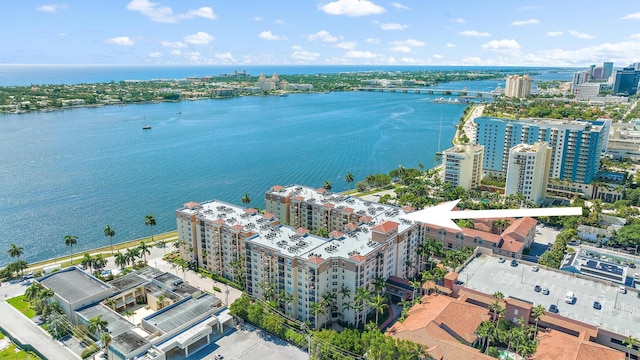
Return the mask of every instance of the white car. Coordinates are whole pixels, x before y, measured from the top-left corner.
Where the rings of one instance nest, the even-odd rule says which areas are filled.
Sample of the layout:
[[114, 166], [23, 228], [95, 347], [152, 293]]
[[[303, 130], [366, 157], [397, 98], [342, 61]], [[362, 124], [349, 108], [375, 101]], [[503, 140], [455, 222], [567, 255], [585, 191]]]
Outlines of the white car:
[[626, 294], [627, 292], [626, 287], [624, 286], [620, 286], [619, 288], [619, 292], [623, 294]]
[[532, 269], [530, 269], [534, 272], [538, 272], [539, 271], [539, 267], [537, 266], [532, 266]]

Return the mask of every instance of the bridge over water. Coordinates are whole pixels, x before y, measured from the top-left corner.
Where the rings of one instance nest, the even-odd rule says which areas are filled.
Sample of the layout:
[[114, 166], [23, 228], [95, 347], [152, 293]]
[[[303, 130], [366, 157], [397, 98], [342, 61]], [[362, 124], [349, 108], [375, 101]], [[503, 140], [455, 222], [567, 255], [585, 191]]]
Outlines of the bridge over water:
[[435, 95], [452, 96], [460, 96], [482, 98], [492, 98], [500, 94], [495, 91], [488, 92], [484, 91], [476, 91], [464, 89], [460, 90], [452, 89], [421, 88], [411, 87], [413, 88], [380, 87], [360, 87], [356, 90], [361, 91], [393, 92], [423, 94]]

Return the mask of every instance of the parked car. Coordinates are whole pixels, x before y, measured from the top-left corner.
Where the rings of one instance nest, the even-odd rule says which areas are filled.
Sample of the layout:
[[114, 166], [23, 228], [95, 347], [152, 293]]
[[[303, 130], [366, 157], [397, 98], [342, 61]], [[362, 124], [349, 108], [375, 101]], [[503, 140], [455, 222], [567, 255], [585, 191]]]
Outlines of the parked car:
[[224, 358], [222, 355], [218, 354], [217, 353], [214, 357], [215, 360], [223, 360]]
[[534, 272], [538, 272], [539, 271], [539, 267], [537, 266], [532, 266], [531, 270]]
[[624, 286], [620, 286], [619, 288], [619, 292], [622, 294], [626, 294], [627, 292], [626, 287]]
[[602, 308], [601, 302], [600, 304], [598, 301], [594, 301], [593, 306], [594, 309], [599, 310]]
[[505, 261], [506, 260], [502, 257], [501, 256], [498, 260], [499, 263], [504, 263]]
[[542, 290], [541, 286], [539, 285], [535, 285], [534, 290], [536, 292], [541, 292]]
[[518, 262], [514, 259], [515, 260], [512, 260], [510, 264], [512, 267], [516, 267], [518, 266]]
[[545, 295], [549, 295], [549, 289], [545, 287], [545, 288], [542, 289], [542, 294]]
[[556, 305], [555, 304], [551, 304], [549, 307], [549, 312], [556, 313], [560, 312], [559, 311]]

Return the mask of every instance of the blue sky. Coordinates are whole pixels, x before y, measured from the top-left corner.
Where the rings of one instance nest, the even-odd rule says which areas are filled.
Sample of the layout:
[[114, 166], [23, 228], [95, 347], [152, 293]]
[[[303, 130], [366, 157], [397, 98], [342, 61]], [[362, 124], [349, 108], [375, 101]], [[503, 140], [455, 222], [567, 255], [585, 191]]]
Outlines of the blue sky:
[[547, 0], [530, 2], [511, 0], [484, 1], [380, 0], [256, 0], [249, 1], [209, 0], [135, 0], [42, 2], [29, 0], [6, 2], [0, 15], [0, 64], [53, 64], [266, 65], [302, 64], [477, 65], [585, 66], [612, 60], [617, 67], [640, 61], [640, 3], [633, 1], [595, 1]]

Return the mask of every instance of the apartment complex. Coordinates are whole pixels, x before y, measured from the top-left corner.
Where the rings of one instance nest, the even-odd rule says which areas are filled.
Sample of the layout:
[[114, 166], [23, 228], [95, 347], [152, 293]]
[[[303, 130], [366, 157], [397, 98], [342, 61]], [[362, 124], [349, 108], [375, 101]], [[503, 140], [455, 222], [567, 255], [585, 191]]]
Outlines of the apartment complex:
[[505, 96], [522, 98], [526, 97], [530, 95], [533, 81], [530, 77], [526, 75], [522, 76], [517, 75], [507, 76], [506, 81]]
[[548, 176], [551, 154], [551, 148], [544, 142], [537, 142], [533, 145], [523, 144], [516, 145], [510, 150], [507, 170], [505, 195], [517, 194], [521, 194], [528, 200], [538, 204], [542, 202], [546, 196]]
[[[353, 301], [357, 289], [373, 289], [376, 279], [387, 279], [392, 276], [411, 278], [422, 268], [419, 246], [427, 237], [443, 242], [444, 248], [456, 248], [481, 246], [508, 257], [520, 258], [523, 248], [529, 246], [535, 232], [535, 220], [527, 218], [512, 221], [510, 226], [499, 234], [470, 229], [459, 230], [433, 227], [427, 224], [416, 223], [402, 217], [415, 209], [408, 207], [402, 208], [331, 193], [322, 188], [318, 189], [295, 185], [285, 186], [276, 185], [266, 192], [266, 211], [262, 213], [214, 200], [201, 203], [189, 202], [176, 212], [179, 241], [186, 243], [182, 248], [183, 256], [196, 261], [202, 267], [216, 274], [242, 284], [250, 295], [262, 299], [289, 298], [279, 304], [281, 309], [292, 317], [315, 324], [338, 319], [352, 323], [364, 321], [368, 308], [357, 311], [344, 305]], [[331, 311], [319, 312], [316, 320], [312, 304], [322, 302], [327, 296], [333, 296]], [[311, 234], [326, 228], [327, 239]]]
[[479, 187], [482, 176], [482, 165], [484, 154], [484, 147], [480, 145], [458, 145], [443, 151], [444, 181], [468, 190]]
[[502, 177], [506, 176], [510, 149], [519, 144], [533, 144], [537, 142], [547, 142], [552, 150], [548, 178], [552, 179], [556, 178], [584, 184], [588, 184], [595, 178], [600, 167], [600, 157], [606, 146], [609, 131], [610, 123], [603, 120], [592, 121], [539, 119], [511, 120], [487, 117], [480, 117], [475, 119], [476, 129], [474, 142], [485, 147], [483, 166], [484, 173]]

